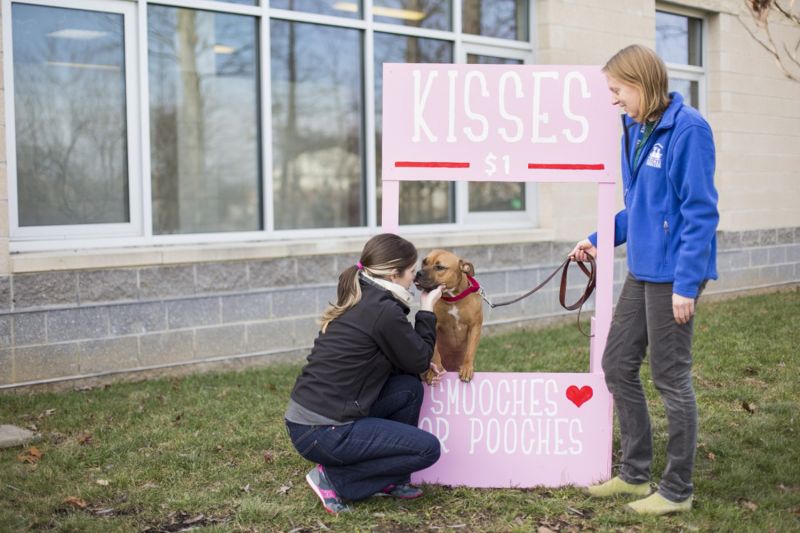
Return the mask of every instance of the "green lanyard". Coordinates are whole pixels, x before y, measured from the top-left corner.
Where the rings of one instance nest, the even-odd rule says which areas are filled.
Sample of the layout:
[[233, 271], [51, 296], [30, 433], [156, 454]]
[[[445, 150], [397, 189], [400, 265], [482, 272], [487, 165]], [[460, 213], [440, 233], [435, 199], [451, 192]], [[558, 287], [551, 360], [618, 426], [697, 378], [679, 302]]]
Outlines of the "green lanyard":
[[634, 155], [633, 160], [633, 168], [635, 169], [638, 163], [641, 152], [648, 139], [652, 133], [656, 126], [657, 122], [648, 122], [643, 128], [641, 134], [641, 138], [637, 141]]

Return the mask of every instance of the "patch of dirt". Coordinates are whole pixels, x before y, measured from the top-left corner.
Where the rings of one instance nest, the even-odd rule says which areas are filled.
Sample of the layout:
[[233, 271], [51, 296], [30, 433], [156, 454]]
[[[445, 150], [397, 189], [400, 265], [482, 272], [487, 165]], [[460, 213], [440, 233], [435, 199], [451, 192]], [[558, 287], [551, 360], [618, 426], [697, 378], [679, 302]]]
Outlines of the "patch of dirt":
[[218, 524], [225, 524], [230, 521], [230, 517], [206, 515], [202, 513], [192, 514], [181, 511], [169, 513], [166, 518], [162, 523], [148, 527], [142, 530], [141, 533], [171, 533], [190, 530], [200, 527]]

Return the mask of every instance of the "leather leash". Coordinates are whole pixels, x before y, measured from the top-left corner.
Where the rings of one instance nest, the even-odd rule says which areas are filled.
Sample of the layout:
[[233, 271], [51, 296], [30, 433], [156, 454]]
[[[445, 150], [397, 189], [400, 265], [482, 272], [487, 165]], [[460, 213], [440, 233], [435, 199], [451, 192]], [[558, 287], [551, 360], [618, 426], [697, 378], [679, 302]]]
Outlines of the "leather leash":
[[587, 268], [582, 261], [575, 261], [578, 266], [588, 279], [583, 293], [578, 300], [571, 304], [566, 304], [566, 296], [569, 265], [573, 261], [569, 257], [561, 264], [542, 282], [537, 286], [524, 294], [518, 297], [508, 301], [499, 303], [494, 303], [489, 300], [481, 287], [479, 291], [484, 301], [492, 308], [500, 307], [516, 303], [538, 291], [561, 271], [561, 276], [559, 292], [559, 302], [564, 309], [571, 311], [576, 309], [578, 310], [577, 321], [577, 327], [582, 334], [587, 337], [594, 337], [585, 333], [580, 324], [580, 316], [583, 304], [588, 300], [595, 288], [596, 282], [596, 278], [595, 259], [587, 253], [589, 268]]

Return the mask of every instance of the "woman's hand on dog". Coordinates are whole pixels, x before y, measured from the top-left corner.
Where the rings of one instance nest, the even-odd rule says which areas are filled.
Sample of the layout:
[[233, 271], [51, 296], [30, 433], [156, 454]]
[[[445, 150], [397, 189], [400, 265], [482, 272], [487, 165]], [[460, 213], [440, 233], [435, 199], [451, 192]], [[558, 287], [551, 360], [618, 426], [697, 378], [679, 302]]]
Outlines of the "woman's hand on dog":
[[442, 292], [444, 288], [444, 285], [441, 285], [436, 288], [430, 291], [422, 291], [420, 298], [420, 309], [424, 311], [433, 311], [434, 306], [442, 296]]
[[429, 371], [425, 374], [424, 378], [430, 386], [435, 386], [440, 383], [442, 378], [446, 373], [445, 369], [440, 369], [435, 363], [431, 362]]
[[588, 261], [588, 255], [591, 255], [595, 259], [597, 255], [597, 248], [587, 239], [578, 242], [568, 256], [573, 260], [582, 261]]

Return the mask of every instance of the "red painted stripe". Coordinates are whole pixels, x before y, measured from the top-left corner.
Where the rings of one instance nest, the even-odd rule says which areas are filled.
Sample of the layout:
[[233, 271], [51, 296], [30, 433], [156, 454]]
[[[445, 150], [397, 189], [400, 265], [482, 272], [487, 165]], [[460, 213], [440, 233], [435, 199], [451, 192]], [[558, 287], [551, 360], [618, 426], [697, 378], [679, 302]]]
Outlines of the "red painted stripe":
[[413, 161], [395, 161], [395, 167], [427, 168], [470, 168], [470, 162], [435, 162]]
[[528, 163], [528, 169], [540, 169], [563, 170], [604, 170], [604, 164], [546, 164]]

